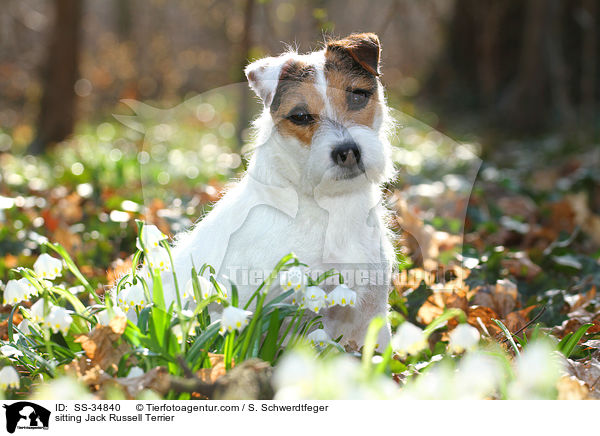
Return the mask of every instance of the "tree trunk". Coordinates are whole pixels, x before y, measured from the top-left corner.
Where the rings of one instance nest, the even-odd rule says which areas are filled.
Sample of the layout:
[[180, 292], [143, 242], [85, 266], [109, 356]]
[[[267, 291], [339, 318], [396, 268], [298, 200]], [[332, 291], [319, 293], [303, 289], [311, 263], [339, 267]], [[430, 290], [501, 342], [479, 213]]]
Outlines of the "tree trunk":
[[[239, 54], [239, 60], [238, 77], [240, 82], [245, 80], [244, 71], [246, 64], [247, 64], [252, 42], [251, 26], [252, 27], [255, 5], [255, 0], [246, 0], [244, 11], [244, 21], [243, 34]], [[240, 103], [238, 114], [238, 120], [236, 134], [240, 148], [243, 144], [243, 133], [247, 126], [250, 120], [249, 112], [250, 108], [246, 87], [241, 88]]]
[[55, 17], [53, 30], [50, 36], [46, 62], [43, 71], [43, 92], [37, 124], [37, 131], [35, 140], [30, 144], [28, 152], [32, 154], [40, 154], [46, 151], [49, 146], [65, 139], [73, 132], [75, 120], [75, 97], [74, 86], [78, 76], [78, 67], [82, 6], [83, 0], [53, 0]]

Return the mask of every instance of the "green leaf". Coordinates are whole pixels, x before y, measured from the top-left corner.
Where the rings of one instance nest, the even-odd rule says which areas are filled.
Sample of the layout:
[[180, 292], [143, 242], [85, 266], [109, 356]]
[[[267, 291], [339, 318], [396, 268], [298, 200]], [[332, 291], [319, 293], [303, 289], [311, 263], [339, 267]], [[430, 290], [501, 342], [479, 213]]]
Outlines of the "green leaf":
[[505, 335], [507, 339], [513, 348], [517, 356], [521, 356], [518, 348], [514, 340], [512, 335], [508, 329], [500, 320], [495, 319], [491, 318], [501, 329]]
[[595, 324], [588, 323], [583, 325], [575, 332], [570, 337], [567, 341], [562, 350], [562, 352], [565, 356], [565, 357], [569, 358], [576, 346], [580, 340], [590, 327], [591, 327]]
[[273, 362], [275, 356], [278, 348], [277, 344], [279, 332], [281, 326], [281, 322], [279, 309], [275, 309], [271, 314], [268, 325], [268, 332], [260, 350], [260, 357], [261, 359], [269, 362]]

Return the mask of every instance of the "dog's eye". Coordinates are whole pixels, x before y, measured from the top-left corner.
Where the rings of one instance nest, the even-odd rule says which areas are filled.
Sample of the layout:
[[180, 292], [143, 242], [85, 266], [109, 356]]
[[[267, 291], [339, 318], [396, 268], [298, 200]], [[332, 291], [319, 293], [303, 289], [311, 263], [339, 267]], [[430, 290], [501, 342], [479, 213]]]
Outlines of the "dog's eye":
[[370, 91], [362, 89], [354, 89], [347, 92], [347, 103], [350, 110], [358, 110], [363, 108], [367, 103], [372, 94]]
[[297, 125], [307, 125], [312, 123], [315, 121], [314, 117], [303, 108], [299, 109], [295, 109], [290, 112], [287, 117], [288, 120]]

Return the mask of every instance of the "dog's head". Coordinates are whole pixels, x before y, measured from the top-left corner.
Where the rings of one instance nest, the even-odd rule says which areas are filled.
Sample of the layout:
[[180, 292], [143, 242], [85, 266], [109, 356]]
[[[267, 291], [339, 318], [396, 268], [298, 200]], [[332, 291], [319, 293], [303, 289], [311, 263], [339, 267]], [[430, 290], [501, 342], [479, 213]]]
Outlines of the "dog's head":
[[391, 177], [392, 167], [386, 131], [387, 109], [380, 79], [380, 41], [374, 33], [351, 34], [343, 39], [329, 41], [322, 50], [302, 55], [292, 52], [255, 61], [248, 66], [245, 72], [251, 87], [261, 99], [265, 107], [257, 126], [268, 137], [261, 140], [276, 144], [275, 152], [281, 155], [279, 161], [286, 161], [285, 170], [288, 174], [297, 174], [296, 180], [308, 189], [319, 187], [323, 192], [336, 193], [352, 190], [366, 184], [379, 184]]

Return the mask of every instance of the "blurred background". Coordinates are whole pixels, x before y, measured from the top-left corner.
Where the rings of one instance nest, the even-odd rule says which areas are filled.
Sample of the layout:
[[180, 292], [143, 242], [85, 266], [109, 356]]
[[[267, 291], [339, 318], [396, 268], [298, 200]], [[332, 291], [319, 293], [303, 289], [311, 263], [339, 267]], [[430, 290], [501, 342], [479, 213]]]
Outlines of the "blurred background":
[[[6, 281], [15, 265], [29, 266], [46, 237], [65, 246], [96, 284], [106, 284], [127, 265], [126, 257], [134, 250], [136, 218], [149, 220], [171, 234], [188, 226], [215, 201], [228, 181], [244, 169], [249, 123], [260, 108], [244, 82], [243, 68], [251, 59], [278, 54], [289, 45], [303, 52], [320, 47], [325, 37], [367, 31], [378, 33], [382, 43], [382, 80], [400, 126], [393, 139], [399, 178], [391, 188], [399, 231], [404, 231], [410, 266], [431, 270], [469, 258], [472, 269], [496, 258], [479, 277], [482, 283], [511, 274], [522, 275], [533, 294], [554, 287], [566, 288], [593, 270], [592, 283], [600, 282], [597, 259], [600, 255], [600, 160], [598, 134], [600, 127], [600, 5], [597, 0], [304, 0], [0, 0], [0, 280]], [[564, 274], [532, 285], [523, 268], [555, 267], [562, 261]], [[545, 249], [572, 236], [574, 262]], [[512, 273], [497, 257], [501, 255], [513, 265]]]
[[242, 70], [250, 59], [280, 53], [288, 43], [302, 51], [318, 48], [325, 35], [343, 36], [352, 32], [367, 31], [377, 32], [383, 44], [383, 77], [392, 105], [445, 132], [468, 132], [480, 135], [492, 129], [503, 137], [552, 131], [591, 134], [597, 126], [597, 107], [600, 94], [598, 2], [593, 0], [482, 0], [381, 0], [374, 2], [363, 0], [226, 0], [173, 1], [153, 0], [2, 0], [0, 20], [0, 127], [13, 134], [14, 147], [3, 142], [0, 150], [20, 152], [26, 144], [30, 152], [41, 153], [50, 144], [64, 140], [81, 123], [103, 121], [124, 98], [155, 102], [162, 107], [176, 105], [187, 96], [245, 80]]

